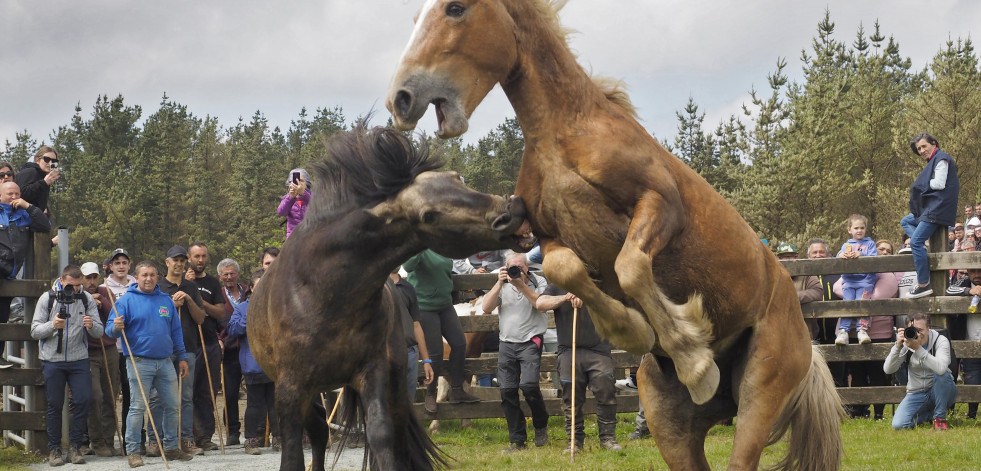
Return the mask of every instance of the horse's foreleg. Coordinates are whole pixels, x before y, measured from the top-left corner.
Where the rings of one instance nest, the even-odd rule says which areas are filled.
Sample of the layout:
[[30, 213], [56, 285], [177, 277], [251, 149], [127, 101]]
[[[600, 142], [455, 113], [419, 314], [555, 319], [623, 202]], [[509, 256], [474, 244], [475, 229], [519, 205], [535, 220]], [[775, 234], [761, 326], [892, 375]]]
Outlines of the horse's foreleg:
[[404, 383], [398, 384], [392, 381], [389, 374], [390, 368], [386, 362], [380, 360], [370, 367], [364, 381], [364, 388], [362, 392], [362, 401], [365, 417], [365, 427], [366, 441], [372, 455], [372, 469], [384, 470], [401, 469], [408, 469], [406, 463], [402, 462], [397, 455], [397, 442], [401, 442], [405, 437], [395, 437], [396, 423], [400, 421], [403, 411], [393, 411], [389, 406], [389, 396], [397, 388], [403, 395], [405, 388]]
[[313, 400], [304, 421], [304, 427], [310, 440], [312, 455], [312, 471], [323, 471], [325, 468], [325, 459], [327, 447], [328, 433], [328, 426], [326, 422], [327, 415], [327, 411], [318, 406], [319, 400]]
[[581, 259], [570, 249], [553, 240], [543, 241], [542, 249], [545, 255], [542, 266], [548, 280], [581, 298], [590, 310], [592, 319], [599, 332], [617, 346], [636, 354], [649, 353], [655, 344], [655, 334], [645, 317], [638, 311], [627, 306], [601, 291], [590, 278], [585, 266]]
[[304, 457], [302, 447], [304, 417], [309, 407], [310, 397], [302, 392], [301, 382], [295, 378], [287, 376], [281, 374], [277, 380], [275, 388], [276, 412], [279, 418], [279, 426], [282, 443], [281, 462], [280, 471], [301, 471], [305, 469]]
[[715, 394], [719, 383], [719, 370], [710, 347], [712, 339], [712, 325], [704, 313], [700, 295], [696, 294], [684, 304], [674, 304], [661, 292], [654, 280], [652, 262], [654, 255], [661, 251], [669, 238], [679, 224], [677, 211], [667, 210], [664, 199], [657, 193], [649, 192], [637, 205], [623, 246], [615, 262], [615, 269], [621, 288], [642, 307], [658, 334], [661, 347], [675, 363], [679, 380], [687, 386], [695, 404], [704, 404]]

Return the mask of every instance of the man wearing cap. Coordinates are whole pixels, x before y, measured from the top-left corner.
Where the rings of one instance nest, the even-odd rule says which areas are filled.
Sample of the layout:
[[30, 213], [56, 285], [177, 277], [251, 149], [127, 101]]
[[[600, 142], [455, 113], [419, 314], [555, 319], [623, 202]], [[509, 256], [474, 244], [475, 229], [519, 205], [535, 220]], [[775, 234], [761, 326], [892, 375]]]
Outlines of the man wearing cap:
[[[181, 385], [180, 398], [180, 425], [181, 433], [180, 448], [190, 454], [203, 454], [203, 450], [195, 445], [193, 433], [193, 396], [196, 362], [195, 356], [200, 350], [200, 342], [197, 328], [204, 320], [206, 315], [203, 309], [200, 294], [196, 285], [183, 277], [187, 263], [187, 252], [182, 246], [174, 246], [167, 251], [165, 260], [166, 276], [159, 281], [158, 285], [162, 293], [170, 295], [179, 313], [188, 367], [188, 376]], [[151, 399], [151, 411], [156, 419], [162, 415], [162, 409]], [[149, 440], [148, 453], [155, 448], [155, 440]]]
[[[125, 294], [131, 284], [136, 283], [136, 278], [129, 274], [131, 263], [127, 250], [118, 247], [110, 255], [108, 262], [110, 272], [101, 286], [106, 288], [107, 298], [102, 301], [109, 303], [110, 307], [121, 297]], [[122, 410], [127, 411], [130, 406], [130, 397], [129, 384], [126, 366], [124, 362], [119, 362], [119, 374], [122, 397]], [[122, 435], [126, 436], [127, 421], [122, 420], [120, 425]], [[117, 342], [116, 347], [118, 352], [122, 354], [122, 344]]]
[[[91, 404], [88, 419], [88, 434], [91, 450], [100, 457], [121, 456], [122, 452], [114, 448], [114, 441], [116, 429], [115, 406], [115, 393], [119, 391], [119, 352], [116, 347], [116, 340], [102, 332], [99, 338], [88, 336], [89, 363], [92, 386]], [[101, 323], [105, 325], [111, 312], [111, 307], [107, 288], [100, 286], [100, 269], [94, 262], [86, 262], [81, 267], [83, 289], [91, 295], [96, 305]]]
[[[823, 296], [821, 281], [817, 276], [811, 275], [800, 275], [791, 277], [797, 290], [798, 298], [801, 305], [816, 301], [821, 301]], [[797, 260], [799, 255], [797, 246], [791, 243], [784, 242], [778, 245], [776, 253], [779, 260]], [[805, 323], [807, 324], [813, 344], [819, 344], [820, 331], [817, 319], [811, 318], [805, 318]]]
[[[215, 419], [211, 393], [213, 386], [220, 390], [220, 375], [221, 349], [218, 341], [219, 323], [225, 319], [224, 298], [221, 284], [217, 278], [206, 273], [206, 268], [209, 261], [209, 254], [207, 246], [201, 242], [191, 244], [188, 256], [190, 265], [185, 274], [186, 279], [195, 283], [198, 288], [206, 316], [201, 325], [204, 344], [196, 357], [196, 364], [194, 396], [194, 435], [197, 446], [206, 451], [220, 448], [211, 439], [215, 432]], [[208, 385], [208, 369], [210, 367], [212, 386]], [[207, 354], [208, 368], [204, 366], [205, 354]]]

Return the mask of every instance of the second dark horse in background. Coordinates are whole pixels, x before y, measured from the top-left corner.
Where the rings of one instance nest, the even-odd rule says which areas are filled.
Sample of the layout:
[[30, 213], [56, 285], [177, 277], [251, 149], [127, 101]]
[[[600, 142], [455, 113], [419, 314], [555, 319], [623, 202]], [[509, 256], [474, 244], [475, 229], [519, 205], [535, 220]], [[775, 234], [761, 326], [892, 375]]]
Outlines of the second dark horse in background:
[[456, 172], [436, 171], [443, 163], [427, 154], [425, 144], [416, 149], [401, 133], [381, 128], [366, 129], [363, 124], [331, 141], [326, 160], [313, 166], [314, 182], [313, 199], [302, 224], [296, 228], [252, 297], [248, 317], [248, 334], [255, 359], [276, 383], [276, 403], [283, 443], [281, 470], [303, 470], [302, 429], [306, 428], [313, 450], [313, 470], [324, 470], [328, 428], [311, 403], [317, 393], [347, 386], [345, 405], [359, 403], [363, 410], [371, 469], [430, 469], [445, 462], [413, 414], [405, 383], [407, 349], [391, 295], [384, 283], [389, 273], [408, 257], [428, 247], [446, 256], [461, 258], [481, 250], [506, 248], [527, 250], [532, 243], [522, 201], [483, 194], [465, 187]]

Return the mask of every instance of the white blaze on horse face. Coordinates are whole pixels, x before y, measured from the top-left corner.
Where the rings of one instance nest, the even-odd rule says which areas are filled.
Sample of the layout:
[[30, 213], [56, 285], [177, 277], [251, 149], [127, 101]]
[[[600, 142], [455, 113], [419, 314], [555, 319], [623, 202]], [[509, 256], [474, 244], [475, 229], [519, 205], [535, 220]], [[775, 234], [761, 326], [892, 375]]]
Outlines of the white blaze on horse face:
[[421, 32], [427, 16], [431, 10], [435, 7], [437, 0], [427, 0], [419, 12], [411, 35], [399, 60], [400, 68], [406, 57], [413, 48], [418, 38], [421, 37]]

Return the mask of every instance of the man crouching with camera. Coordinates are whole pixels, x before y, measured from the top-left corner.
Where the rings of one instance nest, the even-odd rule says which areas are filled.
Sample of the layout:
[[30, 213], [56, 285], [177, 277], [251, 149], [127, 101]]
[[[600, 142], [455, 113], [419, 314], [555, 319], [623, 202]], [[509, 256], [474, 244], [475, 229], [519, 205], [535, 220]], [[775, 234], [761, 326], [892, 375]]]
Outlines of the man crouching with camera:
[[[65, 459], [74, 464], [86, 463], [78, 449], [84, 439], [92, 387], [88, 351], [88, 337], [101, 338], [103, 328], [94, 299], [82, 289], [83, 276], [79, 266], [67, 265], [54, 289], [45, 293], [38, 299], [31, 327], [31, 336], [39, 341], [39, 355], [46, 387], [45, 392], [47, 403], [46, 426], [48, 436], [49, 464], [54, 467], [64, 464]], [[69, 439], [70, 447], [66, 458], [62, 458], [62, 414], [66, 383], [71, 389], [74, 406]]]
[[911, 429], [919, 424], [933, 420], [934, 430], [948, 430], [948, 424], [946, 418], [947, 411], [956, 399], [957, 391], [953, 377], [948, 367], [950, 362], [950, 344], [948, 339], [929, 327], [929, 315], [917, 313], [907, 317], [908, 328], [897, 330], [897, 341], [886, 358], [883, 369], [885, 373], [891, 374], [897, 371], [903, 363], [908, 363], [909, 380], [907, 386], [907, 394], [896, 409], [893, 418], [892, 427], [897, 430], [907, 428]]

